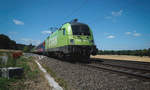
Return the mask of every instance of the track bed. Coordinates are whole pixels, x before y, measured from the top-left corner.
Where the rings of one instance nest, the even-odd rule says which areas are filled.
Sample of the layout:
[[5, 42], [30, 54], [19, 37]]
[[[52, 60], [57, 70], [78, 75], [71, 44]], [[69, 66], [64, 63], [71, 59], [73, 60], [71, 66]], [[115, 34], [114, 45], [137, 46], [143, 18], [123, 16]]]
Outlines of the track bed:
[[141, 69], [150, 70], [150, 62], [142, 62], [136, 61], [122, 60], [108, 59], [103, 59], [95, 58], [90, 59], [94, 62], [95, 60], [95, 63], [107, 64], [114, 65], [122, 66], [127, 67]]
[[[65, 61], [62, 61], [60, 60], [47, 57], [45, 57], [39, 60], [40, 63], [45, 65], [49, 68], [50, 68], [55, 72], [57, 76], [64, 79], [67, 83], [69, 87], [69, 89], [74, 90], [150, 90], [150, 80], [147, 79], [145, 80], [142, 79], [137, 77], [131, 77], [130, 75], [122, 74], [115, 72], [110, 71], [102, 69], [98, 69], [85, 66], [84, 67], [84, 63], [78, 63], [80, 62], [74, 63], [69, 62]], [[116, 63], [113, 62], [115, 61], [110, 61], [106, 63], [117, 64], [122, 64], [122, 62], [121, 61]], [[148, 65], [149, 64], [132, 63], [132, 64], [146, 66], [147, 69]], [[105, 63], [104, 62], [103, 59], [101, 62]], [[130, 62], [124, 62], [127, 64]]]

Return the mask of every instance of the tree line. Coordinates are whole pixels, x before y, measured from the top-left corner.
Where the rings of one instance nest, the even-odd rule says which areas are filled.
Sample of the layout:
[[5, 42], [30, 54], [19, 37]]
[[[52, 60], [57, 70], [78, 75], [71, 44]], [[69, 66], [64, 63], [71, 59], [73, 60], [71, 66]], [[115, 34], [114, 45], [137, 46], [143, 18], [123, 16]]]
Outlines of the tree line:
[[17, 44], [16, 41], [10, 39], [7, 35], [1, 34], [0, 35], [0, 49], [9, 49], [18, 50], [22, 50], [28, 52], [34, 47], [32, 44], [28, 45], [21, 44]]
[[149, 49], [135, 50], [116, 50], [118, 51], [112, 50], [99, 50], [98, 54], [103, 55], [128, 55], [141, 56], [150, 56], [150, 47]]

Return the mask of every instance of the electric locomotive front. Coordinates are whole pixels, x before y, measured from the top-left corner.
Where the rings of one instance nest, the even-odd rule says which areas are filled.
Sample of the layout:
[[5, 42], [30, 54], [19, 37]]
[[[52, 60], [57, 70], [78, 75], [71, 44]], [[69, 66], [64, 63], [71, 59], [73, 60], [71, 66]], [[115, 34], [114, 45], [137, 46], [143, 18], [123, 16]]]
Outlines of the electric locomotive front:
[[98, 48], [97, 50], [95, 43], [94, 45], [94, 40], [92, 31], [89, 27], [88, 25], [82, 23], [76, 22], [78, 21], [74, 21], [69, 23], [71, 28], [72, 33], [71, 34], [69, 37], [70, 41], [70, 44], [68, 46], [69, 54], [76, 57], [82, 57], [87, 58], [85, 57], [89, 58], [91, 54], [94, 55], [96, 55], [98, 51]]

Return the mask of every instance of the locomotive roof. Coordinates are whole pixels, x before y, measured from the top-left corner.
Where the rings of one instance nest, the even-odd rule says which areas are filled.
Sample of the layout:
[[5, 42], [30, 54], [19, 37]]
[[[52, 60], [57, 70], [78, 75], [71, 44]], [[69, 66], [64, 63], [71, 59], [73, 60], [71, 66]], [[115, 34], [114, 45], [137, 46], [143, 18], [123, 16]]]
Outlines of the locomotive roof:
[[74, 25], [86, 25], [86, 26], [88, 25], [83, 23], [77, 22], [72, 22], [69, 24]]

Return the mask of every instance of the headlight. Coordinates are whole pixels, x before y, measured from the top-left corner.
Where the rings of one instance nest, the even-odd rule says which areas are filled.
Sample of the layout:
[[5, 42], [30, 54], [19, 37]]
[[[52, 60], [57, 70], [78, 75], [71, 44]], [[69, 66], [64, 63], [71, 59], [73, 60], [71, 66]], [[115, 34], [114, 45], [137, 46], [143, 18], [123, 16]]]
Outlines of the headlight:
[[70, 44], [74, 45], [72, 44], [74, 44], [74, 39], [70, 39]]

